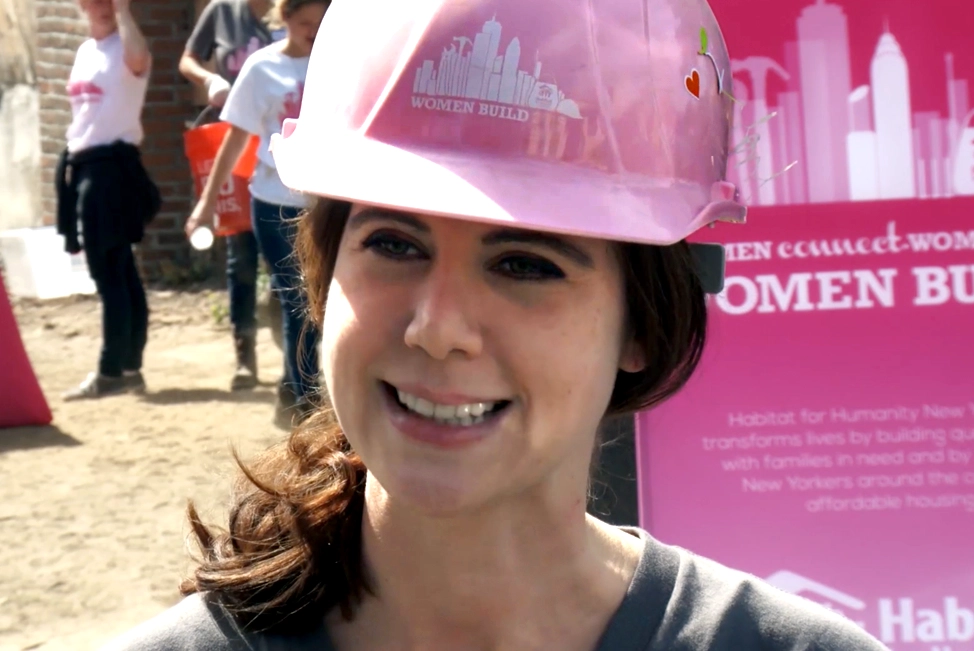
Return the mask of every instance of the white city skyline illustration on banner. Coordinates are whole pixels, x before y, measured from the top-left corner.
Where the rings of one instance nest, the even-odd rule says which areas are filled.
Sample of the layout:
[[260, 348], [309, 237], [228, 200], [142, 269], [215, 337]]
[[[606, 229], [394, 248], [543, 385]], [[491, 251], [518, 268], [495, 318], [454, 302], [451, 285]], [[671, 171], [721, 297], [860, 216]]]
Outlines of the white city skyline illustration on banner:
[[515, 36], [507, 45], [503, 55], [499, 54], [500, 50], [502, 27], [495, 17], [484, 23], [482, 30], [472, 38], [457, 35], [449, 46], [444, 46], [439, 62], [428, 59], [416, 69], [413, 94], [462, 100], [475, 100], [525, 108], [553, 111], [576, 119], [581, 118], [577, 104], [566, 96], [555, 84], [540, 81], [542, 64], [536, 55], [532, 72], [520, 69], [521, 49], [520, 40]]
[[[851, 82], [850, 40], [847, 17], [839, 4], [818, 0], [803, 9], [796, 22], [797, 39], [784, 44], [784, 65], [769, 57], [752, 57], [732, 61], [736, 97], [734, 141], [740, 143], [728, 166], [728, 175], [752, 205], [773, 205], [896, 199], [928, 199], [974, 194], [974, 129], [968, 79], [955, 79], [953, 53], [944, 54], [948, 103], [946, 116], [936, 112], [912, 112], [909, 65], [890, 26], [884, 25], [870, 64], [870, 83], [853, 89]], [[771, 72], [787, 83], [787, 89], [777, 95], [777, 106], [768, 106], [767, 83]]]

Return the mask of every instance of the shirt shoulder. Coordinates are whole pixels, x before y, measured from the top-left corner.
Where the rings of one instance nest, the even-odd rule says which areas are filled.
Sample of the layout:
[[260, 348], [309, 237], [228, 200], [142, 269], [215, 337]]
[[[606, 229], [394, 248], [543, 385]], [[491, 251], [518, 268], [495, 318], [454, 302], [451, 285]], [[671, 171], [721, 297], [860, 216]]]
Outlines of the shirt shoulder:
[[102, 648], [103, 651], [335, 651], [324, 624], [317, 630], [298, 635], [280, 635], [245, 632], [209, 593], [199, 593], [187, 597], [166, 611], [134, 628]]
[[211, 13], [223, 17], [232, 16], [240, 11], [240, 5], [246, 5], [246, 1], [236, 0], [211, 0], [202, 11]]
[[191, 46], [198, 41], [207, 41], [206, 46], [216, 38], [217, 34], [227, 32], [227, 25], [234, 25], [238, 23], [240, 14], [237, 0], [210, 0], [202, 10], [191, 33], [189, 41]]
[[248, 85], [253, 86], [260, 91], [272, 91], [277, 88], [275, 81], [282, 76], [288, 76], [289, 69], [286, 65], [286, 58], [280, 51], [281, 43], [272, 43], [259, 49], [249, 56], [243, 64], [234, 85]]
[[88, 38], [82, 42], [76, 51], [76, 56], [82, 56], [87, 54], [91, 52], [92, 50], [97, 48], [97, 41], [93, 38]]
[[174, 606], [155, 617], [139, 625], [103, 647], [102, 651], [247, 651], [254, 648], [227, 614], [216, 604], [204, 594], [195, 594], [185, 598]]
[[738, 651], [744, 649], [762, 651], [889, 651], [883, 645], [850, 620], [806, 599], [783, 592], [755, 576], [731, 569], [678, 547], [661, 543], [641, 529], [624, 528], [644, 541], [644, 549], [627, 594], [603, 635], [598, 651]]
[[888, 651], [886, 647], [860, 627], [846, 618], [804, 598], [781, 591], [755, 576], [731, 569], [677, 547], [680, 560], [672, 595], [652, 649], [709, 649], [713, 651], [729, 651], [746, 648], [761, 649], [768, 651]]
[[281, 51], [281, 44], [277, 42], [273, 42], [263, 46], [254, 52], [247, 58], [241, 71], [241, 75], [246, 68], [272, 68], [281, 65], [285, 58]]

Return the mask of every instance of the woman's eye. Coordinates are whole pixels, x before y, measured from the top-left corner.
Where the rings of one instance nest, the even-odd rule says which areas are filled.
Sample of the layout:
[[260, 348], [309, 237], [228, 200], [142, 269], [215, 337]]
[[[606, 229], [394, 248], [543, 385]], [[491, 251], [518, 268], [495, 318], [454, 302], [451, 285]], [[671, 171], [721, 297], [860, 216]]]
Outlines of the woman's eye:
[[558, 266], [547, 260], [532, 256], [518, 255], [505, 257], [496, 264], [494, 268], [509, 277], [520, 280], [551, 280], [564, 278], [565, 274]]
[[421, 257], [422, 253], [416, 245], [406, 239], [387, 233], [375, 233], [367, 238], [363, 244], [363, 248], [372, 250], [378, 254], [387, 257], [395, 259], [404, 259]]

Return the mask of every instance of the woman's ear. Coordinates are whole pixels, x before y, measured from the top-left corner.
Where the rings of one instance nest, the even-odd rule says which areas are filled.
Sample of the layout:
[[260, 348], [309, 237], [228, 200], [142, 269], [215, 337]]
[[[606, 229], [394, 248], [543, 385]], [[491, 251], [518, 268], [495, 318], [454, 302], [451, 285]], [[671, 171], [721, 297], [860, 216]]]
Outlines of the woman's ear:
[[619, 368], [623, 371], [629, 373], [637, 373], [643, 371], [647, 365], [646, 355], [644, 349], [630, 336], [624, 346], [620, 358]]

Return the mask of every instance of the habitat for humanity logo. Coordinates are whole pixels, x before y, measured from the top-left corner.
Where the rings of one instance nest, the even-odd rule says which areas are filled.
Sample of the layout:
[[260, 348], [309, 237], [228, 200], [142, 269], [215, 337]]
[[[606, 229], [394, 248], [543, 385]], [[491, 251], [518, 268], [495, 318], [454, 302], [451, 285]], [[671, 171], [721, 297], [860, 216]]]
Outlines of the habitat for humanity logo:
[[784, 592], [805, 597], [853, 621], [861, 627], [866, 628], [865, 622], [847, 614], [843, 608], [861, 613], [867, 606], [864, 602], [854, 597], [802, 576], [788, 571], [780, 571], [767, 578], [767, 582]]
[[536, 56], [533, 71], [520, 70], [521, 46], [517, 36], [511, 40], [503, 55], [499, 55], [502, 27], [495, 19], [490, 19], [472, 40], [465, 36], [455, 37], [449, 47], [445, 46], [438, 63], [428, 59], [417, 69], [413, 89], [412, 104], [414, 108], [480, 115], [524, 122], [530, 118], [529, 108], [558, 113], [574, 119], [581, 119], [578, 105], [553, 84], [540, 81], [542, 65]]
[[[928, 647], [933, 651], [964, 651], [971, 647], [951, 647], [943, 643], [966, 642], [974, 641], [974, 611], [961, 606], [958, 598], [950, 596], [931, 608], [919, 608], [912, 598], [879, 598], [877, 605], [879, 631], [870, 631], [884, 643], [925, 643], [939, 645]], [[790, 571], [778, 571], [766, 579], [768, 583], [786, 592], [807, 598], [851, 620], [864, 629], [869, 630], [862, 618], [867, 609], [867, 604], [860, 599]]]

